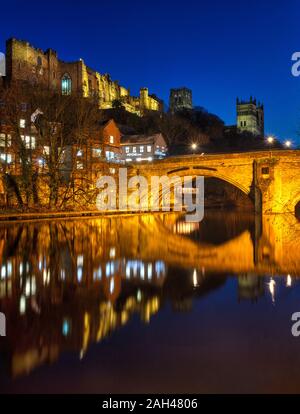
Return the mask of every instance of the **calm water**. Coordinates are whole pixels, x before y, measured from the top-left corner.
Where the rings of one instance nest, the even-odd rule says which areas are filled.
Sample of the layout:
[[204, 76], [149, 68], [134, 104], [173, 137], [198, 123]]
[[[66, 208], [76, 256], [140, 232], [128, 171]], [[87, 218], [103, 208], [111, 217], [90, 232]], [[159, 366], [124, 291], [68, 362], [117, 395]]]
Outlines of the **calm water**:
[[204, 221], [198, 225], [185, 223], [184, 218], [173, 214], [79, 220], [66, 220], [0, 224], [0, 309], [7, 317], [7, 338], [0, 337], [0, 392], [68, 392], [72, 393], [173, 392], [300, 392], [300, 339], [291, 335], [291, 314], [300, 310], [300, 222], [292, 216], [272, 216], [265, 220], [238, 214], [207, 213]]

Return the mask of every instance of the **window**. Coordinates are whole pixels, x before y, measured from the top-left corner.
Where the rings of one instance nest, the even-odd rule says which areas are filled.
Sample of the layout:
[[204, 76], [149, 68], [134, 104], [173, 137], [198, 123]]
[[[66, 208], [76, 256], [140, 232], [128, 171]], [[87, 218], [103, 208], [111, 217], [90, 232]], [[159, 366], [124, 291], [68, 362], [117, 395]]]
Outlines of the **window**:
[[143, 153], [144, 151], [144, 146], [140, 146], [140, 152]]
[[106, 159], [109, 160], [115, 159], [114, 158], [114, 154], [115, 156], [114, 152], [110, 151], [106, 151], [105, 153], [106, 155]]
[[1, 155], [0, 153], [0, 158], [4, 161], [8, 163], [11, 163], [12, 161], [12, 156], [11, 154], [3, 153]]
[[112, 145], [114, 142], [114, 136], [110, 135], [109, 141]]
[[129, 153], [130, 149], [128, 146], [126, 147], [125, 148], [125, 152], [128, 153]]
[[152, 145], [147, 145], [147, 152], [150, 153], [152, 149], [151, 146]]
[[20, 119], [20, 120], [19, 124], [20, 128], [25, 128], [26, 124], [26, 120], [24, 119]]
[[35, 137], [31, 136], [31, 143], [30, 144], [32, 149], [36, 147], [36, 142]]
[[133, 147], [132, 149], [133, 153], [136, 153], [136, 147]]
[[48, 146], [44, 146], [43, 150], [45, 155], [49, 155], [50, 153], [50, 147]]
[[25, 145], [25, 147], [29, 149], [32, 148], [32, 149], [35, 148], [35, 137], [29, 136], [25, 135], [27, 136], [21, 135], [21, 138], [23, 142]]
[[30, 148], [31, 141], [31, 137], [29, 136], [25, 136], [25, 144], [26, 148]]
[[38, 56], [37, 59], [37, 65], [40, 66], [42, 65], [42, 60], [40, 56]]
[[83, 169], [83, 163], [81, 161], [77, 161], [77, 165], [76, 163], [77, 169]]
[[269, 175], [269, 167], [262, 167], [262, 174], [265, 175]]
[[21, 111], [26, 112], [27, 111], [27, 107], [28, 107], [27, 103], [21, 103], [20, 108], [21, 106]]
[[82, 150], [78, 150], [77, 152], [77, 156], [80, 157], [84, 154], [83, 153]]
[[92, 153], [93, 157], [101, 157], [101, 151], [102, 153], [101, 149], [95, 148], [93, 148]]
[[6, 135], [2, 133], [0, 135], [0, 147], [6, 147]]
[[70, 76], [67, 74], [65, 74], [62, 78], [61, 85], [62, 91], [62, 95], [70, 95], [71, 93], [72, 86], [72, 82]]

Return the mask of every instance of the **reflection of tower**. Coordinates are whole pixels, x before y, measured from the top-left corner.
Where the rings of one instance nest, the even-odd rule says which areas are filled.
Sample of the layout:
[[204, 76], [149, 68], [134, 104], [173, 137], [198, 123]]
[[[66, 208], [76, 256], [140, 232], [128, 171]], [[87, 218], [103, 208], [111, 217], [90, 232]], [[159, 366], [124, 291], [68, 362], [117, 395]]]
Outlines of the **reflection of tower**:
[[0, 52], [0, 77], [3, 76], [5, 76], [6, 72], [5, 57], [5, 55], [4, 54]]
[[264, 284], [263, 277], [256, 276], [251, 274], [244, 274], [246, 275], [242, 275], [238, 276], [238, 299], [241, 300], [251, 300], [252, 302], [256, 302], [258, 298], [264, 295]]

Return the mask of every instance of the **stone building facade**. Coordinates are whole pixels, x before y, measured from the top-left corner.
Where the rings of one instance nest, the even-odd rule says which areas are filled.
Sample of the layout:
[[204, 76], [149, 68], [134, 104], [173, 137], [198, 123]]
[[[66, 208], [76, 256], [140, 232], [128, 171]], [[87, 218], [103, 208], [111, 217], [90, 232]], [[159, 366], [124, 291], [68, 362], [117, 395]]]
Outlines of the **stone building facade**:
[[169, 104], [170, 112], [174, 113], [178, 111], [187, 109], [191, 110], [193, 108], [192, 99], [192, 91], [185, 87], [181, 87], [183, 88], [171, 89], [170, 92]]
[[34, 47], [27, 42], [12, 38], [6, 41], [6, 76], [8, 81], [27, 81], [34, 85], [40, 85], [47, 88], [59, 91], [63, 94], [77, 94], [84, 97], [89, 97], [97, 99], [99, 104], [99, 109], [106, 109], [114, 107], [114, 101], [118, 101], [127, 111], [141, 115], [148, 111], [163, 111], [163, 106], [162, 101], [154, 95], [150, 94], [147, 88], [141, 88], [139, 97], [131, 97], [129, 89], [122, 86], [117, 81], [113, 81], [108, 74], [101, 74], [87, 66], [82, 59], [74, 62], [65, 62], [59, 59], [57, 53], [51, 49], [44, 51]]
[[237, 99], [236, 103], [237, 121], [237, 127], [238, 131], [243, 132], [250, 132], [255, 135], [263, 137], [264, 135], [264, 106], [251, 97], [249, 101], [245, 101]]

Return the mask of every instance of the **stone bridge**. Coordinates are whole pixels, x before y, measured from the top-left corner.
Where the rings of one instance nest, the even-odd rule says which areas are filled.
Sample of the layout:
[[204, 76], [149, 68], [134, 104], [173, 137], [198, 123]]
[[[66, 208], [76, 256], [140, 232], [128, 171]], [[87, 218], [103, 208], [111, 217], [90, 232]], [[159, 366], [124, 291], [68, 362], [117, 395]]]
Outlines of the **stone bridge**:
[[180, 156], [172, 157], [150, 163], [142, 163], [132, 167], [130, 174], [139, 174], [149, 178], [152, 176], [166, 176], [170, 177], [177, 176], [181, 177], [186, 176], [194, 176], [214, 177], [225, 181], [240, 189], [244, 193], [250, 197], [254, 203], [256, 212], [265, 214], [280, 213], [288, 213], [295, 212], [295, 208], [300, 199], [300, 151], [294, 150], [277, 150], [273, 151], [261, 151], [229, 154], [197, 155]]

